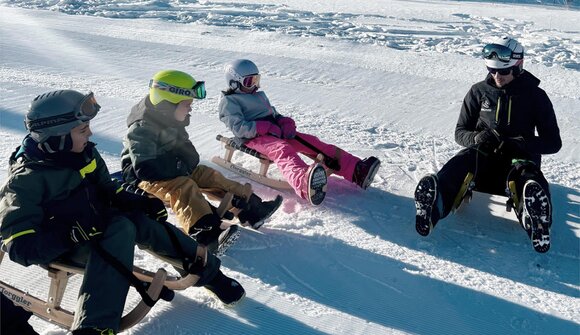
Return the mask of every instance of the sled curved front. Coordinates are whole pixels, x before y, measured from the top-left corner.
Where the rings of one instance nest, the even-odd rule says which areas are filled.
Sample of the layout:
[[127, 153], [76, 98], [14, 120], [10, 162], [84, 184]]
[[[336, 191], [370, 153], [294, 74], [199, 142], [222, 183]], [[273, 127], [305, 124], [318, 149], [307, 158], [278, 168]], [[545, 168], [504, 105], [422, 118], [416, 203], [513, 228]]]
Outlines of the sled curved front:
[[[70, 277], [76, 274], [84, 275], [84, 268], [59, 262], [55, 262], [44, 267], [48, 272], [50, 283], [48, 298], [44, 301], [0, 280], [0, 291], [15, 304], [43, 319], [66, 329], [71, 329], [74, 317], [74, 313], [61, 307], [61, 303]], [[195, 275], [190, 275], [183, 277], [168, 276], [166, 270], [160, 268], [154, 273], [135, 266], [132, 273], [141, 281], [150, 283], [146, 293], [153, 300], [157, 302], [165, 287], [171, 290], [182, 290], [192, 286], [198, 281], [199, 277]], [[148, 313], [152, 307], [141, 300], [132, 310], [122, 317], [120, 324], [120, 331], [126, 330], [140, 322]], [[0, 251], [0, 264], [4, 256], [4, 251]]]

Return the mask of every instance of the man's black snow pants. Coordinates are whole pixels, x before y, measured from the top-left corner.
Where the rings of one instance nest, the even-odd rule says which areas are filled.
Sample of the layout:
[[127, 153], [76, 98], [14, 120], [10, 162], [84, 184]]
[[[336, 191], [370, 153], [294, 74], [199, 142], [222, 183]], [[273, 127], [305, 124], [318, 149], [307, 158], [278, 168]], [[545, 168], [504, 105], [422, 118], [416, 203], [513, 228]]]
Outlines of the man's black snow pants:
[[[489, 150], [485, 150], [482, 146], [477, 145], [464, 149], [459, 152], [445, 164], [437, 174], [438, 180], [438, 196], [442, 199], [443, 209], [442, 218], [448, 215], [451, 211], [456, 197], [460, 191], [467, 174], [471, 172], [474, 176], [473, 181], [475, 185], [473, 191], [505, 196], [508, 178], [515, 182], [517, 198], [521, 199], [523, 188], [526, 181], [533, 180], [539, 183], [546, 192], [550, 196], [548, 183], [542, 173], [538, 165], [528, 160], [504, 155], [500, 153], [494, 153]], [[517, 211], [522, 211], [520, 206]]]

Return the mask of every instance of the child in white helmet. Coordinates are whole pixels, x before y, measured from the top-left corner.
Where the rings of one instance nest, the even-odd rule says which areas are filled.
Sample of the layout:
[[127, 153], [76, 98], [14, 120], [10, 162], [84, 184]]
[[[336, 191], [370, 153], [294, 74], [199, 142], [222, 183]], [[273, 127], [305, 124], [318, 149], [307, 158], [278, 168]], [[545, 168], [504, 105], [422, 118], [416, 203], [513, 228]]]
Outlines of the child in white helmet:
[[[365, 189], [370, 185], [380, 165], [380, 161], [372, 156], [363, 160], [333, 145], [325, 143], [315, 136], [297, 131], [295, 122], [291, 117], [281, 115], [270, 102], [264, 91], [260, 91], [260, 74], [258, 68], [251, 60], [239, 59], [225, 65], [225, 75], [228, 89], [223, 92], [219, 105], [219, 118], [234, 135], [238, 141], [264, 155], [274, 162], [299, 197], [309, 200], [315, 206], [322, 202], [326, 193], [326, 169]], [[318, 164], [308, 165], [298, 154], [303, 154], [314, 159], [320, 154], [324, 156], [323, 166]]]

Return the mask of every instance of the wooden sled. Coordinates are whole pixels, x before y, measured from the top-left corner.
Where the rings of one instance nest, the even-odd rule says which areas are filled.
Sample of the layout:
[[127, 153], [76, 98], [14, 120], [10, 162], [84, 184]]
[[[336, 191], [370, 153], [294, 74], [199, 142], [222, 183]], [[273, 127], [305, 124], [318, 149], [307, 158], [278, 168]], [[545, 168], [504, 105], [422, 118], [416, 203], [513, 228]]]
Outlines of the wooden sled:
[[[61, 304], [69, 278], [76, 274], [84, 274], [84, 268], [59, 262], [49, 264], [46, 268], [50, 282], [48, 297], [46, 301], [33, 296], [0, 280], [0, 291], [16, 305], [51, 323], [56, 324], [66, 329], [70, 329], [73, 323], [74, 313], [63, 308]], [[173, 299], [173, 290], [183, 290], [194, 285], [200, 277], [191, 274], [184, 277], [175, 277], [170, 275], [163, 269], [159, 269], [154, 273], [134, 265], [133, 274], [140, 280], [150, 284], [147, 290], [147, 295], [154, 301], [161, 299], [169, 301]], [[142, 299], [132, 310], [122, 317], [119, 331], [125, 330], [139, 323], [148, 313], [153, 308]], [[0, 249], [0, 263], [2, 262], [5, 252]], [[174, 265], [180, 265], [176, 261], [163, 259]]]
[[[217, 135], [216, 139], [225, 144], [225, 153], [223, 157], [218, 156], [214, 156], [211, 161], [216, 164], [228, 170], [254, 181], [272, 188], [283, 190], [291, 190], [292, 188], [286, 181], [274, 177], [268, 174], [269, 167], [273, 162], [263, 155], [258, 152], [243, 145], [238, 144], [232, 139], [221, 135]], [[260, 169], [259, 173], [251, 171], [231, 161], [236, 150], [258, 158], [260, 162]]]

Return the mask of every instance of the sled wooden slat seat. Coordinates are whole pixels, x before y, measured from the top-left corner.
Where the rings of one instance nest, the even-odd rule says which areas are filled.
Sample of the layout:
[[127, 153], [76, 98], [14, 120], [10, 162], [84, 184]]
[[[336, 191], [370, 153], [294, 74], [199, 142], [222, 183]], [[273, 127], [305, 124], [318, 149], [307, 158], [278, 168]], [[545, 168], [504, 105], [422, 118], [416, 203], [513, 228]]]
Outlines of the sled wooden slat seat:
[[[69, 330], [73, 324], [74, 313], [61, 307], [61, 303], [70, 277], [76, 274], [84, 275], [84, 268], [75, 265], [59, 262], [53, 262], [46, 266], [42, 266], [48, 273], [50, 280], [49, 294], [46, 301], [42, 300], [0, 280], [0, 289], [2, 293], [17, 305], [41, 318]], [[182, 277], [168, 275], [165, 269], [159, 268], [156, 273], [134, 266], [133, 273], [139, 280], [150, 284], [146, 292], [152, 300], [158, 300], [165, 286], [171, 290], [182, 290], [192, 286], [198, 281], [199, 277], [195, 275], [189, 275]], [[152, 308], [142, 300], [121, 318], [120, 331], [127, 329], [140, 322]], [[0, 249], [0, 263], [2, 262], [5, 252]]]
[[[243, 145], [238, 144], [232, 139], [221, 135], [217, 135], [216, 139], [225, 144], [225, 152], [223, 157], [215, 156], [212, 158], [212, 162], [228, 170], [254, 181], [275, 189], [286, 190], [292, 189], [288, 182], [271, 176], [268, 173], [270, 166], [273, 162], [263, 155], [258, 152]], [[236, 150], [255, 157], [260, 160], [260, 169], [259, 173], [251, 171], [231, 161]]]

